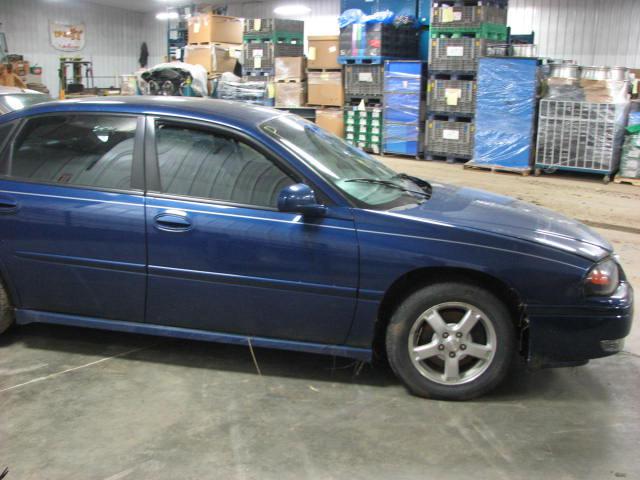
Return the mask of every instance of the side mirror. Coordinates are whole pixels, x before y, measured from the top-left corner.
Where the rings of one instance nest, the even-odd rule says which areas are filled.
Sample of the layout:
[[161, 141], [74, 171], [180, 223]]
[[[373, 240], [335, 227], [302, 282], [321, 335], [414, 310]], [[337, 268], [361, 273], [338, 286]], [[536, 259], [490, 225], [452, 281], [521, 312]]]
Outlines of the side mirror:
[[300, 183], [285, 187], [280, 193], [278, 199], [278, 210], [284, 212], [299, 213], [308, 216], [321, 216], [325, 215], [327, 210], [326, 206], [319, 204], [316, 199], [314, 191], [308, 185]]

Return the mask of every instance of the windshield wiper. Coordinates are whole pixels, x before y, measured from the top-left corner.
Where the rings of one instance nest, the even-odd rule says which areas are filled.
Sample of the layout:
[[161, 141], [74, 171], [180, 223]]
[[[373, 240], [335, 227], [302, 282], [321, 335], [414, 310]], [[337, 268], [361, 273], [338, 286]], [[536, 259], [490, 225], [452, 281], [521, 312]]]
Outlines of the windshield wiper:
[[420, 191], [409, 189], [389, 180], [378, 179], [370, 178], [354, 178], [350, 179], [344, 180], [345, 183], [350, 182], [366, 183], [382, 185], [387, 187], [392, 188], [403, 191], [403, 192], [421, 196], [427, 198], [427, 199], [431, 197], [431, 194], [424, 191]]
[[405, 173], [399, 173], [392, 178], [396, 178], [410, 181], [418, 186], [427, 194], [431, 197], [432, 193], [432, 187], [430, 183], [417, 177], [409, 175]]

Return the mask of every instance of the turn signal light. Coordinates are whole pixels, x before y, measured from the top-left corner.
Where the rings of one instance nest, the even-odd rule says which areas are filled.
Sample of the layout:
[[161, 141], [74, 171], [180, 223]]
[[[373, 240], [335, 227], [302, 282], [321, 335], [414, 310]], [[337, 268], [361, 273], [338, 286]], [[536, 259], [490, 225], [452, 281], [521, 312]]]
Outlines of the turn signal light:
[[614, 293], [617, 289], [620, 281], [619, 268], [616, 262], [612, 259], [607, 259], [595, 265], [589, 272], [585, 280], [585, 286], [586, 294], [590, 296], [608, 296]]

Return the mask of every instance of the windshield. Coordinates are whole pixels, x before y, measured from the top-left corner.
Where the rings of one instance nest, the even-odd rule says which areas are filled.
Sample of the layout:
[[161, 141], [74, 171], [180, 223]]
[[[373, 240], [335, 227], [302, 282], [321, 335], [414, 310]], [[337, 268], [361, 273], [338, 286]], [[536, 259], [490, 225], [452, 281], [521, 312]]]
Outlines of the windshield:
[[38, 94], [18, 93], [14, 94], [0, 95], [0, 110], [8, 112], [23, 109], [36, 104], [50, 100], [48, 96], [43, 94]]
[[317, 173], [342, 192], [357, 205], [364, 208], [385, 209], [408, 204], [422, 203], [428, 196], [423, 190], [424, 186], [417, 184], [406, 176], [398, 174], [374, 158], [314, 124], [296, 116], [289, 115], [276, 117], [261, 124], [260, 128], [291, 151]]

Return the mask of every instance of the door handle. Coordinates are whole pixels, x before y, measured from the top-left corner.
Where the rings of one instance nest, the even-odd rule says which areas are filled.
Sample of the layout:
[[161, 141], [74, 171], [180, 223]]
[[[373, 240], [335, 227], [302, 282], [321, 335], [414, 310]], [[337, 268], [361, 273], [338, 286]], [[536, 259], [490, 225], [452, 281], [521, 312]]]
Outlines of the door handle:
[[17, 212], [18, 208], [18, 202], [15, 198], [7, 196], [0, 195], [0, 214], [9, 214]]
[[192, 228], [192, 224], [185, 212], [179, 211], [171, 211], [158, 214], [155, 218], [156, 227], [162, 230], [176, 232], [188, 231]]

